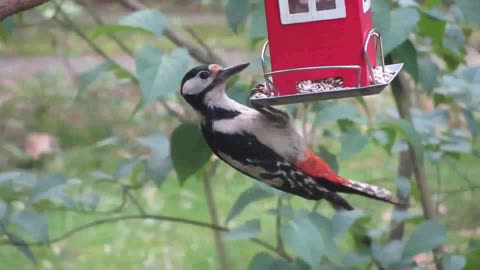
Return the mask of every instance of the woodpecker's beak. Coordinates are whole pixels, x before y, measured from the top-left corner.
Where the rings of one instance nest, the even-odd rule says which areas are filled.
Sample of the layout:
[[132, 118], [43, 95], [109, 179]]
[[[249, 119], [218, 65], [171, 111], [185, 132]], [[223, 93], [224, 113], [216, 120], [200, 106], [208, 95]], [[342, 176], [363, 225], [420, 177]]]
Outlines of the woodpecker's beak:
[[250, 63], [246, 63], [242, 64], [226, 68], [222, 68], [218, 70], [217, 75], [217, 80], [224, 81], [225, 81], [230, 77], [240, 72], [250, 65], [248, 64]]

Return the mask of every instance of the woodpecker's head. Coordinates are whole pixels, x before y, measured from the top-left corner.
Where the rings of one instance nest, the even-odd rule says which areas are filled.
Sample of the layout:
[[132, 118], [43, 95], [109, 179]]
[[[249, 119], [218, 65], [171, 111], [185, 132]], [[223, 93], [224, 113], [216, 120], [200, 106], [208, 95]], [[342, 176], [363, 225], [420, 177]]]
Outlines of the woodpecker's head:
[[182, 81], [180, 90], [181, 94], [190, 105], [195, 109], [202, 112], [208, 105], [208, 101], [215, 100], [215, 97], [219, 97], [224, 95], [225, 88], [228, 78], [235, 74], [236, 74], [245, 69], [250, 64], [248, 63], [225, 68], [215, 64], [198, 66], [187, 72]]

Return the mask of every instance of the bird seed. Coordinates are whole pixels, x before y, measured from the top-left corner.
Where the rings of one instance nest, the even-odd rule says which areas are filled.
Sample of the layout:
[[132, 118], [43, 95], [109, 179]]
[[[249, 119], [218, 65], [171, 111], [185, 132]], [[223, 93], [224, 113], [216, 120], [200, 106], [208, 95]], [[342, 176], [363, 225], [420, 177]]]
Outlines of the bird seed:
[[373, 69], [373, 73], [375, 82], [372, 83], [375, 84], [385, 84], [389, 83], [394, 76], [395, 73], [385, 68], [385, 70], [384, 72], [381, 66], [378, 66]]
[[340, 77], [336, 77], [334, 78], [328, 78], [316, 80], [309, 80], [299, 81], [296, 86], [296, 89], [298, 93], [309, 93], [324, 92], [341, 89], [345, 88], [344, 85], [343, 79]]
[[251, 89], [251, 97], [258, 98], [265, 98], [274, 96], [274, 91], [273, 93], [272, 89], [268, 89], [264, 84], [258, 83], [260, 84], [256, 84], [254, 88]]

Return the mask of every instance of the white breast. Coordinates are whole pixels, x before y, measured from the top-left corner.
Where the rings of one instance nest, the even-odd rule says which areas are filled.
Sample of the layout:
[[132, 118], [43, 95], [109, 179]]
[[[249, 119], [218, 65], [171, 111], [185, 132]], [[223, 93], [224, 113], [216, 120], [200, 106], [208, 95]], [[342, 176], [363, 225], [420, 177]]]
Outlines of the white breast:
[[307, 149], [303, 139], [296, 130], [292, 121], [285, 127], [281, 128], [274, 125], [276, 124], [259, 112], [255, 110], [239, 104], [237, 102], [234, 108], [242, 113], [233, 119], [229, 119], [214, 121], [213, 125], [213, 129], [220, 132], [228, 134], [237, 134], [243, 132], [254, 135], [263, 144], [274, 150], [275, 152], [289, 160], [294, 161], [299, 159], [301, 154]]

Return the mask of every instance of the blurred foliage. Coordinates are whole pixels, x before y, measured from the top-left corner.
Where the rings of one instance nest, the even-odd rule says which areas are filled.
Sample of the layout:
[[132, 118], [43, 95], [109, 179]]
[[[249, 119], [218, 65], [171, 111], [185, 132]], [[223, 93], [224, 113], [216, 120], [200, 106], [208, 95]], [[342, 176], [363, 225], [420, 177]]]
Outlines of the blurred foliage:
[[[36, 108], [35, 119], [23, 124], [29, 129], [42, 130], [42, 126], [57, 127], [50, 131], [61, 137], [65, 148], [81, 140], [100, 153], [112, 148], [123, 152], [121, 162], [108, 167], [110, 171], [97, 170], [90, 167], [90, 171], [78, 170], [81, 175], [67, 176], [38, 168], [5, 170], [0, 173], [0, 234], [4, 236], [1, 244], [14, 246], [29, 259], [36, 262], [32, 244], [50, 244], [59, 240], [49, 229], [49, 211], [60, 209], [88, 214], [97, 212], [102, 195], [94, 190], [85, 192], [81, 188], [86, 182], [105, 183], [119, 188], [122, 199], [137, 206], [140, 217], [148, 218], [135, 196], [135, 191], [149, 188], [152, 183], [160, 189], [173, 169], [182, 185], [199, 178], [212, 159], [197, 126], [192, 124], [190, 112], [175, 95], [182, 77], [192, 63], [187, 48], [160, 48], [156, 40], [164, 38], [164, 30], [172, 21], [168, 15], [153, 9], [131, 13], [114, 24], [100, 25], [89, 29], [89, 39], [95, 40], [117, 34], [132, 33], [151, 36], [134, 54], [135, 70], [129, 72], [111, 58], [79, 75], [77, 92], [60, 95], [52, 91], [48, 104]], [[478, 135], [480, 124], [480, 67], [466, 65], [465, 57], [469, 39], [480, 25], [478, 0], [460, 0], [449, 4], [435, 0], [417, 2], [407, 1], [371, 0], [374, 23], [382, 35], [385, 52], [399, 62], [403, 62], [418, 96], [424, 96], [433, 101], [433, 108], [425, 110], [418, 105], [411, 109], [414, 124], [399, 118], [398, 112], [391, 110], [367, 117], [354, 103], [331, 101], [293, 108], [300, 124], [312, 123], [313, 127], [307, 137], [316, 138], [321, 135], [329, 144], [329, 150], [315, 143], [311, 145], [336, 169], [342, 169], [339, 161], [355, 157], [371, 145], [379, 147], [389, 156], [406, 149], [407, 143], [413, 145], [430, 170], [436, 172], [469, 158], [479, 162]], [[337, 212], [330, 216], [307, 208], [307, 203], [292, 204], [293, 197], [255, 182], [236, 197], [224, 223], [232, 224], [253, 204], [266, 200], [284, 202], [256, 217], [226, 228], [225, 240], [250, 240], [262, 234], [262, 224], [271, 219], [278, 220], [275, 233], [279, 242], [271, 253], [259, 252], [249, 261], [249, 269], [370, 269], [374, 267], [385, 269], [423, 269], [416, 264], [416, 256], [446, 244], [449, 248], [440, 252], [440, 261], [445, 270], [476, 269], [480, 261], [480, 244], [473, 239], [466, 245], [450, 245], [447, 241], [453, 229], [442, 224], [449, 219], [427, 220], [414, 211], [391, 213], [394, 223], [404, 222], [409, 227], [403, 240], [390, 240], [388, 234], [393, 225], [379, 221], [380, 212], [363, 213], [358, 211]], [[115, 82], [132, 81], [140, 90], [133, 116], [120, 109], [111, 112], [121, 122], [131, 117], [141, 131], [127, 136], [118, 136], [110, 128], [114, 123], [102, 120], [105, 114], [97, 112], [106, 102], [116, 103], [104, 98], [97, 103], [81, 102], [87, 95], [95, 95], [92, 85], [105, 76], [113, 77]], [[232, 32], [247, 38], [252, 47], [267, 38], [263, 2], [259, 0], [224, 0], [226, 21]], [[416, 186], [400, 177], [395, 183], [403, 196], [410, 196], [416, 206], [422, 198]], [[229, 86], [237, 100], [245, 101], [252, 81], [244, 80], [233, 81]], [[19, 18], [10, 18], [0, 24], [0, 39], [8, 44]], [[77, 101], [74, 111], [84, 117], [85, 124], [72, 123], [63, 111]], [[63, 12], [72, 18], [82, 10], [81, 6], [67, 0]], [[442, 178], [437, 174], [434, 194], [438, 206], [445, 192], [458, 192], [440, 189]], [[479, 221], [478, 199], [472, 198], [468, 216], [475, 216], [474, 223]], [[0, 104], [0, 110], [7, 115], [21, 100]], [[55, 6], [40, 9], [47, 18], [54, 16]], [[52, 114], [66, 116], [62, 122], [51, 124]], [[94, 130], [92, 137], [82, 137], [82, 129]], [[124, 203], [117, 209], [106, 214], [122, 214]], [[150, 121], [158, 123], [161, 127], [153, 128], [146, 125]], [[454, 197], [451, 208], [461, 207]], [[91, 126], [89, 119], [95, 119], [98, 126]], [[14, 147], [7, 148], [7, 152], [16, 153]], [[479, 188], [470, 183], [467, 189]], [[159, 105], [160, 113], [151, 108]], [[200, 1], [206, 6], [212, 1]], [[461, 172], [458, 178], [469, 172]], [[41, 88], [49, 89], [48, 83]], [[41, 100], [43, 96], [33, 95]]]

